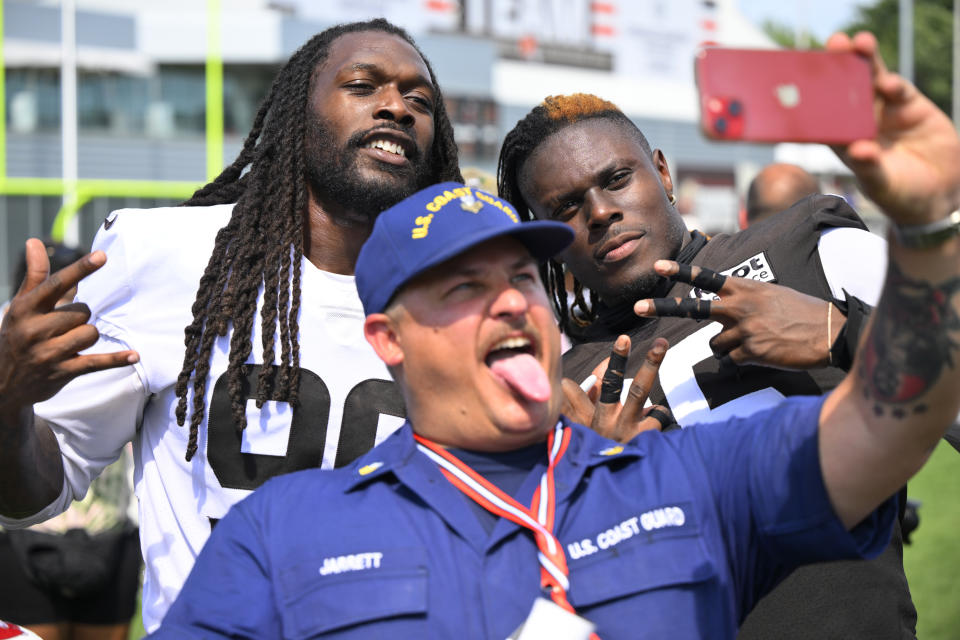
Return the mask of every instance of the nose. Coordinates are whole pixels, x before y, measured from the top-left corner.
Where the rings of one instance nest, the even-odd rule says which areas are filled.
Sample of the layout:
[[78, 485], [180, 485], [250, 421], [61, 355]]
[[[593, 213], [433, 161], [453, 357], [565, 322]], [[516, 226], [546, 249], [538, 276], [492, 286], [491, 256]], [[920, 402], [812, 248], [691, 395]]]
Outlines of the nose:
[[410, 110], [403, 94], [395, 86], [388, 86], [383, 89], [382, 94], [383, 98], [374, 115], [375, 119], [382, 119], [391, 121], [406, 127], [412, 126], [416, 119]]
[[511, 284], [506, 286], [499, 291], [492, 304], [490, 310], [490, 314], [495, 317], [507, 320], [521, 317], [527, 312], [529, 305], [527, 298], [522, 292]]
[[622, 213], [610, 193], [598, 187], [589, 190], [585, 195], [584, 202], [584, 206], [586, 210], [587, 222], [588, 226], [592, 228], [605, 227], [612, 223], [620, 221], [623, 217]]

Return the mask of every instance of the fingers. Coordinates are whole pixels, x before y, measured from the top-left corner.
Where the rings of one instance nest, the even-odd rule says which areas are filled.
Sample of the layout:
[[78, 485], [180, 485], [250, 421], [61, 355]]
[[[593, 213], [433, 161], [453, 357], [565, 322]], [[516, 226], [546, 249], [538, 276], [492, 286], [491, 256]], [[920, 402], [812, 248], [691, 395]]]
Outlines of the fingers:
[[627, 365], [627, 357], [630, 353], [630, 338], [626, 336], [618, 336], [613, 345], [613, 351], [610, 355], [606, 370], [603, 375], [603, 381], [600, 385], [600, 399], [593, 414], [593, 419], [590, 423], [591, 428], [601, 435], [612, 440], [616, 440], [619, 427], [618, 420], [620, 416], [620, 394], [623, 390], [623, 373]]
[[686, 264], [676, 263], [676, 272], [673, 276], [674, 280], [692, 285], [713, 293], [719, 293], [725, 282], [727, 277], [708, 268]]
[[[35, 314], [29, 318], [23, 318], [21, 309], [15, 309], [8, 314], [13, 322], [8, 329], [8, 339], [26, 345], [35, 345], [68, 333], [82, 327], [87, 327], [94, 337], [95, 343], [97, 334], [93, 326], [86, 324], [90, 317], [90, 309], [83, 303], [72, 303], [53, 310], [47, 313]], [[74, 353], [93, 344], [74, 349]]]
[[637, 429], [637, 433], [652, 430], [662, 431], [667, 428], [676, 424], [671, 412], [668, 408], [662, 405], [652, 405], [645, 410], [643, 419], [638, 424]]
[[[740, 288], [756, 284], [742, 278], [732, 278], [704, 267], [682, 264], [668, 260], [657, 260], [654, 265], [655, 272], [674, 281], [691, 285], [709, 293], [729, 295], [735, 291], [732, 287]], [[679, 317], [697, 319], [707, 319], [725, 316], [724, 304], [718, 300], [703, 299], [699, 296], [690, 298], [662, 298], [641, 300], [635, 303], [633, 312], [642, 317]]]
[[642, 300], [635, 303], [634, 308], [635, 313], [640, 316], [675, 317], [682, 317], [696, 319], [710, 319], [712, 301], [698, 298], [656, 298], [658, 299]]
[[653, 405], [645, 411], [644, 418], [645, 420], [649, 419], [656, 420], [660, 426], [660, 430], [672, 424], [675, 424], [672, 414], [668, 408], [662, 405]]
[[80, 355], [80, 352], [93, 346], [99, 340], [99, 333], [93, 325], [82, 324], [74, 328], [52, 338], [43, 341], [34, 346], [31, 351], [33, 362], [38, 366], [49, 369], [52, 373], [51, 378], [62, 378], [66, 373], [68, 379], [87, 372], [131, 364], [140, 360], [136, 351], [128, 350], [103, 354]]
[[622, 335], [616, 339], [601, 385], [600, 397], [592, 418], [591, 427], [597, 432], [605, 437], [616, 439], [618, 417], [621, 411], [620, 398], [623, 386], [624, 372], [631, 344], [629, 337]]
[[663, 431], [666, 427], [676, 424], [669, 410], [665, 407], [661, 405], [653, 405], [643, 412], [643, 416], [633, 422], [629, 425], [626, 425], [619, 435], [617, 440], [622, 443], [628, 442], [641, 433], [647, 431]]
[[[667, 340], [658, 337], [652, 344], [634, 377], [629, 389], [626, 401], [621, 407], [619, 400], [619, 391], [622, 387], [622, 369], [620, 372], [616, 398], [599, 402], [594, 415], [593, 428], [602, 435], [620, 442], [626, 442], [643, 430], [657, 427], [656, 421], [648, 420], [644, 415], [644, 406], [656, 379], [658, 371], [668, 347]], [[616, 342], [608, 371], [618, 366], [617, 359], [629, 352], [630, 342], [628, 336], [619, 336]], [[612, 394], [614, 390], [612, 381], [607, 391]]]
[[563, 395], [563, 400], [561, 412], [575, 422], [582, 424], [590, 424], [593, 419], [595, 409], [594, 404], [590, 399], [584, 389], [574, 381], [565, 377], [561, 382], [561, 388]]
[[[717, 310], [713, 308], [713, 301], [698, 298], [663, 298], [642, 300], [635, 303], [634, 311], [638, 316], [683, 317], [697, 319], [708, 319]], [[666, 260], [657, 260], [653, 266], [658, 274], [678, 282], [685, 283], [709, 292], [719, 294], [729, 281], [728, 277], [710, 269]]]
[[831, 51], [849, 51], [853, 50], [853, 46], [852, 41], [846, 33], [842, 32], [836, 32], [829, 37], [825, 43], [825, 49]]
[[[20, 289], [24, 295], [30, 294], [31, 302], [45, 310], [53, 309], [61, 298], [84, 278], [103, 266], [106, 261], [106, 255], [100, 250], [87, 255], [64, 268], [37, 281], [41, 274], [49, 272], [49, 262], [44, 251], [43, 260], [40, 264], [38, 256], [33, 256], [32, 261], [28, 256], [28, 275]], [[42, 243], [38, 243], [42, 248]]]
[[[615, 342], [601, 385], [601, 397], [594, 407], [583, 388], [571, 380], [564, 379], [561, 384], [564, 396], [564, 414], [590, 426], [602, 436], [625, 443], [641, 430], [657, 427], [657, 420], [648, 418], [644, 408], [669, 345], [665, 339], [659, 338], [654, 340], [634, 376], [624, 403], [620, 403], [626, 365], [631, 345], [630, 337], [621, 334]], [[585, 415], [589, 416], [587, 420], [581, 419]]]
[[33, 339], [44, 339], [62, 334], [74, 328], [85, 324], [89, 320], [91, 313], [88, 306], [82, 303], [73, 303], [56, 308], [47, 313], [35, 317], [32, 321], [29, 328], [24, 330], [24, 335]]
[[26, 275], [18, 290], [17, 295], [25, 294], [35, 288], [48, 277], [50, 268], [49, 259], [43, 242], [35, 238], [31, 238], [26, 241], [25, 249]]
[[743, 343], [743, 335], [735, 328], [725, 329], [709, 340], [709, 346], [715, 357], [719, 359], [729, 355]]
[[586, 393], [591, 402], [596, 403], [599, 397], [599, 390], [598, 377], [594, 374], [590, 374], [584, 381], [580, 383], [579, 387]]
[[[609, 356], [597, 364], [592, 371], [590, 376], [581, 383], [581, 387], [586, 391], [591, 401], [595, 403], [599, 401], [601, 381], [609, 363]], [[591, 386], [587, 387], [587, 381], [592, 379]]]
[[888, 72], [885, 63], [880, 55], [877, 40], [871, 32], [859, 32], [852, 38], [845, 33], [839, 32], [831, 35], [825, 43], [825, 49], [832, 52], [853, 52], [869, 59], [875, 77]]
[[617, 338], [605, 372], [603, 376], [599, 402], [604, 403], [619, 403], [623, 386], [624, 372], [630, 348], [630, 338], [622, 334]]
[[875, 36], [871, 32], [861, 31], [854, 35], [851, 41], [852, 50], [857, 53], [866, 57], [870, 60], [873, 72], [876, 78], [889, 72], [879, 52], [879, 47]]
[[60, 369], [66, 381], [85, 374], [103, 370], [131, 365], [139, 361], [139, 354], [132, 350], [102, 354], [81, 355], [68, 359], [61, 363]]
[[641, 414], [657, 376], [659, 368], [666, 353], [668, 344], [664, 338], [656, 338], [652, 344], [634, 377], [621, 413], [619, 422], [624, 425], [634, 423]]
[[727, 280], [726, 276], [705, 267], [679, 263], [672, 260], [658, 260], [653, 264], [656, 273], [669, 279], [691, 285], [713, 293], [719, 293]]

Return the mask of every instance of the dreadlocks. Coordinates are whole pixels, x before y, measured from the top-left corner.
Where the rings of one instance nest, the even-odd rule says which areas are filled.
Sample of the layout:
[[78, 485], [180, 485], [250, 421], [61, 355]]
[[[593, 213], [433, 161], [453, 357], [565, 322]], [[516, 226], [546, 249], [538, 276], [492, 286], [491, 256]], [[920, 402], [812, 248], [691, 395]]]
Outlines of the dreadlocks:
[[[574, 123], [595, 118], [606, 119], [624, 126], [634, 137], [648, 156], [653, 157], [651, 147], [643, 134], [629, 118], [614, 104], [591, 94], [576, 93], [564, 96], [550, 96], [528, 113], [506, 136], [500, 152], [497, 174], [499, 195], [514, 205], [522, 219], [533, 220], [534, 214], [523, 196], [519, 185], [520, 173], [524, 165], [540, 144], [553, 134]], [[541, 276], [552, 300], [561, 330], [569, 335], [577, 335], [581, 329], [595, 319], [592, 294], [589, 302], [585, 299], [584, 286], [574, 278], [574, 303], [568, 308], [563, 265], [555, 258], [547, 261], [541, 268]], [[573, 309], [580, 309], [575, 315]]]
[[[185, 424], [189, 384], [192, 378], [192, 406], [186, 460], [196, 453], [199, 427], [204, 418], [206, 381], [209, 372], [211, 350], [217, 336], [225, 336], [232, 322], [227, 379], [233, 419], [239, 429], [245, 429], [246, 380], [258, 293], [262, 284], [264, 300], [261, 316], [263, 366], [259, 375], [256, 398], [258, 408], [269, 399], [282, 399], [296, 405], [300, 378], [298, 314], [300, 310], [305, 211], [308, 205], [304, 144], [311, 79], [317, 66], [327, 58], [332, 43], [343, 34], [376, 30], [398, 36], [414, 47], [426, 66], [437, 94], [434, 116], [434, 141], [429, 158], [432, 182], [462, 181], [452, 129], [432, 67], [405, 31], [381, 19], [336, 26], [318, 34], [301, 47], [279, 72], [257, 114], [239, 155], [216, 179], [198, 190], [184, 205], [193, 207], [236, 202], [229, 223], [218, 232], [209, 262], [201, 278], [192, 311], [194, 320], [185, 329], [185, 359], [176, 384], [178, 425]], [[280, 365], [274, 368], [276, 328], [279, 323]]]

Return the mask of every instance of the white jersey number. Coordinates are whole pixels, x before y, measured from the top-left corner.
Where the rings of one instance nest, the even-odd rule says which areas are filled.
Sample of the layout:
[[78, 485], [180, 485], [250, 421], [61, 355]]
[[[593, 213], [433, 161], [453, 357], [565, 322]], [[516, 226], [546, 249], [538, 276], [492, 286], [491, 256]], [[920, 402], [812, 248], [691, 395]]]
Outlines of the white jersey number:
[[[320, 466], [324, 451], [330, 407], [330, 394], [324, 381], [312, 371], [301, 368], [298, 405], [293, 408], [286, 456], [245, 453], [241, 450], [242, 436], [232, 417], [227, 375], [223, 375], [217, 380], [212, 395], [208, 423], [208, 461], [223, 488], [254, 490], [273, 476]], [[356, 384], [348, 394], [345, 402], [335, 465], [340, 468], [372, 448], [375, 442], [380, 413], [404, 418], [405, 413], [403, 399], [395, 384], [387, 380], [369, 379]], [[256, 398], [261, 365], [248, 365], [244, 389], [246, 398]]]
[[778, 404], [786, 395], [821, 394], [819, 386], [808, 373], [779, 370], [757, 366], [744, 366], [732, 371], [724, 371], [709, 346], [709, 340], [721, 331], [721, 325], [714, 322], [685, 338], [668, 350], [659, 370], [660, 383], [675, 419], [683, 428], [692, 424], [723, 421], [735, 417], [743, 417]]

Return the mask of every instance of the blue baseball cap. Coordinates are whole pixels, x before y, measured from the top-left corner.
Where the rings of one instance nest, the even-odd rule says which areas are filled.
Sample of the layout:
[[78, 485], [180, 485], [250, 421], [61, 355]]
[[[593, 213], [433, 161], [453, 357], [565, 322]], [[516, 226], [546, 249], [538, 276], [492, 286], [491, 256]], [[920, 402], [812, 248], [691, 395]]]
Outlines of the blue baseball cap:
[[566, 248], [573, 240], [574, 232], [564, 223], [548, 221], [521, 222], [513, 206], [504, 200], [483, 191], [453, 181], [427, 187], [396, 204], [379, 215], [370, 236], [361, 249], [355, 271], [357, 289], [366, 314], [382, 312], [399, 289], [418, 275], [486, 241], [503, 236], [511, 236], [524, 244], [534, 258], [544, 261]]

